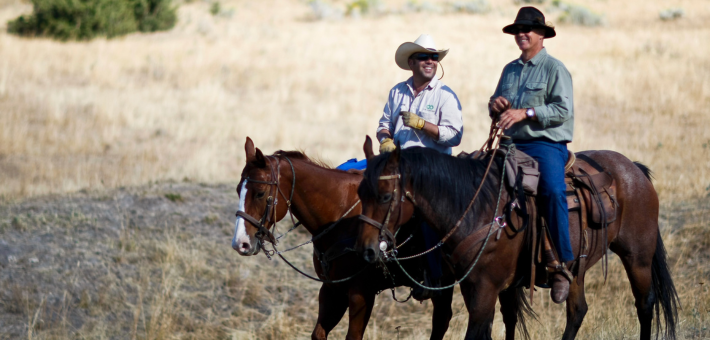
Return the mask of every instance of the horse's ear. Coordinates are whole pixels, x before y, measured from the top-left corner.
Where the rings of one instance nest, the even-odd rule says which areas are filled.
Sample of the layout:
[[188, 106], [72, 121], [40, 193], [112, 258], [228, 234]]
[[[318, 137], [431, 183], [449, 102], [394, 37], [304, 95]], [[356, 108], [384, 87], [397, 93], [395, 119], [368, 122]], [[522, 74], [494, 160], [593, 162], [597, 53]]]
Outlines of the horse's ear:
[[260, 168], [266, 167], [266, 162], [265, 157], [262, 152], [259, 148], [256, 148], [255, 151], [255, 158], [252, 163], [256, 166]]
[[365, 158], [369, 160], [370, 158], [374, 157], [373, 147], [371, 138], [368, 136], [366, 136], [366, 138], [365, 142], [363, 146], [363, 150], [365, 154]]
[[256, 153], [254, 144], [252, 140], [247, 135], [245, 145], [246, 157], [247, 163], [253, 162], [255, 159]]

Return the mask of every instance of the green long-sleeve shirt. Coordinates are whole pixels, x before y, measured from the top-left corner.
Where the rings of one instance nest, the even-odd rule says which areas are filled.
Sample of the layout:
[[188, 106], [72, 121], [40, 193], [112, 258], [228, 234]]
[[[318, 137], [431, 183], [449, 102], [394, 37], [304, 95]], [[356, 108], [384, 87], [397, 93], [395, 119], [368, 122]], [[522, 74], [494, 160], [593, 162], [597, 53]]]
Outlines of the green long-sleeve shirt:
[[547, 54], [544, 47], [538, 54], [526, 63], [519, 59], [514, 60], [505, 66], [493, 97], [504, 96], [511, 104], [513, 109], [528, 108], [534, 108], [538, 121], [527, 119], [517, 123], [505, 131], [505, 134], [510, 136], [515, 140], [527, 140], [535, 138], [545, 137], [555, 142], [571, 142], [573, 136], [574, 114], [572, 78], [570, 74], [562, 62]]

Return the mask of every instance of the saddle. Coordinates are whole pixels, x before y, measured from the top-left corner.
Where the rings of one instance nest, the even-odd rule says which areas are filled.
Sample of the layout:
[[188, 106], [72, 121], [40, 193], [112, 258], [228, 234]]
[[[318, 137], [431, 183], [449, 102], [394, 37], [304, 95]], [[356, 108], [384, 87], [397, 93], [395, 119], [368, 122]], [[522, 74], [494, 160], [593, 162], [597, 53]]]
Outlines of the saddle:
[[[606, 233], [606, 226], [616, 220], [617, 200], [615, 196], [616, 190], [615, 182], [611, 174], [583, 152], [575, 154], [569, 151], [569, 158], [565, 168], [565, 178], [568, 209], [570, 213], [570, 220], [575, 217], [580, 219], [580, 236], [581, 241], [580, 252], [575, 270], [578, 282], [583, 280], [589, 248], [587, 232], [587, 228], [601, 229]], [[535, 276], [536, 266], [543, 263], [542, 258], [542, 252], [550, 250], [552, 244], [545, 228], [538, 228], [538, 216], [533, 198], [537, 195], [537, 188], [540, 174], [538, 164], [533, 158], [519, 150], [514, 149], [513, 153], [506, 158], [506, 165], [505, 182], [508, 188], [513, 194], [512, 201], [520, 202], [516, 205], [520, 213], [525, 216], [523, 225], [514, 230], [518, 232], [527, 228], [528, 224], [533, 224], [529, 242], [533, 253], [531, 267], [530, 287], [535, 283]], [[470, 154], [462, 152], [456, 157], [480, 159], [485, 157], [490, 153], [476, 151]], [[505, 148], [492, 151], [498, 156], [504, 156], [506, 152]], [[507, 209], [506, 214], [509, 222], [512, 209]], [[463, 242], [462, 248], [470, 247], [469, 242]], [[459, 252], [454, 251], [455, 261], [459, 258]]]
[[[569, 151], [568, 161], [565, 167], [565, 177], [568, 211], [586, 211], [591, 218], [591, 222], [596, 226], [601, 226], [602, 223], [608, 224], [616, 221], [616, 209], [618, 205], [615, 195], [616, 189], [613, 177], [596, 162], [582, 152], [576, 154]], [[533, 158], [519, 150], [515, 150], [506, 160], [506, 185], [514, 191], [521, 189], [524, 191], [524, 196], [536, 196], [540, 173], [538, 164]], [[456, 157], [463, 158], [483, 159], [488, 153], [475, 151], [471, 154], [462, 152]], [[506, 149], [495, 149], [496, 156], [505, 156]], [[523, 202], [522, 191], [518, 197]]]

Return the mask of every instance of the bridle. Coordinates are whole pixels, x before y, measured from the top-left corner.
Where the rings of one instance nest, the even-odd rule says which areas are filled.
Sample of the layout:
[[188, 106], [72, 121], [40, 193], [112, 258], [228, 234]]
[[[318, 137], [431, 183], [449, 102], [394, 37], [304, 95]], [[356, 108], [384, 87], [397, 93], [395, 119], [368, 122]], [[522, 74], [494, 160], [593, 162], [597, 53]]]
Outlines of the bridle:
[[[385, 251], [390, 244], [394, 250], [397, 248], [395, 235], [388, 228], [391, 216], [396, 207], [394, 203], [398, 200], [403, 203], [406, 197], [416, 204], [413, 196], [409, 191], [405, 191], [405, 194], [398, 197], [396, 197], [398, 183], [400, 183], [400, 191], [404, 191], [404, 181], [400, 172], [392, 175], [385, 175], [378, 178], [379, 181], [392, 180], [396, 180], [394, 188], [391, 194], [390, 202], [383, 224], [363, 214], [358, 215], [358, 219], [374, 227], [379, 230], [379, 234], [378, 239], [380, 243], [380, 248], [386, 255]], [[399, 225], [402, 213], [402, 204], [399, 204], [400, 213], [398, 215], [395, 225]], [[403, 181], [396, 181], [400, 179]]]
[[[270, 179], [276, 179], [272, 181], [268, 180], [264, 181], [252, 179], [248, 177], [243, 177], [243, 181], [268, 185], [276, 187], [271, 189], [267, 200], [267, 206], [260, 220], [256, 220], [255, 218], [243, 211], [237, 211], [236, 216], [241, 217], [255, 226], [258, 230], [255, 236], [259, 242], [260, 248], [264, 248], [264, 252], [267, 258], [271, 260], [273, 256], [277, 255], [291, 267], [299, 273], [313, 280], [331, 284], [335, 284], [347, 281], [357, 276], [366, 270], [368, 266], [363, 267], [360, 271], [348, 277], [337, 280], [320, 279], [312, 276], [299, 269], [285, 258], [282, 254], [313, 242], [337, 226], [356, 206], [360, 204], [360, 199], [337, 220], [334, 222], [322, 232], [313, 237], [309, 241], [283, 251], [276, 250], [276, 245], [279, 239], [298, 227], [301, 223], [300, 221], [296, 222], [291, 209], [292, 200], [295, 192], [296, 174], [292, 161], [284, 155], [280, 156], [289, 163], [292, 174], [291, 190], [288, 200], [279, 185], [280, 175], [280, 158], [277, 156], [265, 156], [267, 163], [268, 161], [270, 172]], [[276, 216], [276, 208], [278, 204], [278, 196], [279, 194], [286, 200], [287, 210], [290, 215], [293, 225], [293, 227], [277, 238], [267, 227], [272, 222], [275, 227], [277, 221]], [[265, 249], [263, 244], [265, 239], [272, 243], [273, 250], [269, 251]], [[276, 163], [275, 168], [272, 162], [273, 157]]]
[[[261, 244], [266, 240], [273, 244], [277, 244], [277, 239], [271, 231], [267, 228], [272, 222], [275, 226], [276, 218], [276, 210], [278, 203], [278, 195], [280, 194], [286, 201], [288, 211], [291, 215], [293, 221], [293, 216], [290, 208], [295, 189], [295, 171], [292, 163], [288, 157], [282, 157], [288, 161], [291, 168], [293, 180], [292, 181], [291, 191], [288, 200], [282, 191], [279, 185], [280, 173], [280, 158], [276, 156], [264, 156], [268, 163], [270, 171], [270, 177], [271, 181], [267, 180], [266, 181], [258, 180], [247, 177], [243, 177], [243, 181], [261, 184], [265, 184], [270, 186], [269, 195], [267, 198], [267, 206], [260, 220], [258, 220], [244, 211], [237, 211], [235, 215], [244, 219], [256, 227], [257, 229], [255, 236]], [[275, 167], [272, 163], [272, 158], [275, 158]]]

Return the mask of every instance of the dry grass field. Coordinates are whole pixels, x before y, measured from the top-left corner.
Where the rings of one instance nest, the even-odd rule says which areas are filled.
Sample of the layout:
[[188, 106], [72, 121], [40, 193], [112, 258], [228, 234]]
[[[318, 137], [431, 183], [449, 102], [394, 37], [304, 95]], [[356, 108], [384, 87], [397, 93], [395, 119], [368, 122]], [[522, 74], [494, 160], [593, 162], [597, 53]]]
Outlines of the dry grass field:
[[[505, 64], [519, 55], [511, 36], [503, 35], [499, 28], [512, 21], [518, 8], [510, 1], [495, 3], [486, 15], [416, 13], [315, 22], [308, 20], [311, 10], [304, 1], [224, 1], [222, 7], [232, 15], [211, 16], [208, 3], [198, 2], [181, 5], [178, 27], [166, 33], [136, 34], [113, 40], [62, 43], [44, 39], [25, 39], [0, 33], [0, 194], [12, 197], [139, 184], [158, 179], [225, 181], [236, 179], [243, 164], [244, 137], [251, 136], [263, 150], [300, 149], [334, 164], [362, 155], [361, 146], [366, 134], [373, 135], [389, 88], [409, 76], [392, 62], [396, 46], [427, 31], [451, 51], [443, 63], [446, 73], [443, 80], [456, 91], [463, 105], [465, 132], [459, 151], [477, 149], [484, 141], [489, 123], [485, 105]], [[573, 149], [612, 149], [649, 165], [657, 175], [656, 185], [663, 200], [705, 195], [710, 181], [710, 93], [710, 63], [705, 46], [710, 36], [710, 8], [705, 1], [629, 1], [622, 4], [599, 0], [584, 4], [607, 17], [606, 27], [559, 26], [559, 36], [546, 42], [549, 52], [566, 63], [574, 79], [576, 126]], [[30, 6], [17, 1], [3, 0], [0, 23], [32, 10]], [[673, 22], [663, 22], [657, 17], [660, 10], [681, 6], [687, 15]], [[405, 1], [393, 1], [387, 4], [395, 9]]]
[[[505, 64], [519, 55], [512, 38], [499, 30], [514, 19], [518, 6], [511, 0], [495, 2], [487, 14], [414, 12], [352, 19], [313, 21], [306, 0], [222, 0], [223, 15], [210, 15], [210, 1], [181, 3], [178, 25], [170, 32], [131, 35], [116, 39], [63, 43], [45, 39], [18, 38], [5, 33], [4, 22], [32, 9], [21, 0], [0, 0], [0, 273], [0, 339], [307, 339], [315, 321], [317, 285], [265, 257], [241, 258], [229, 247], [236, 194], [234, 188], [244, 162], [243, 144], [247, 135], [267, 154], [280, 149], [301, 149], [334, 165], [361, 154], [365, 134], [373, 135], [389, 88], [409, 76], [392, 62], [396, 46], [425, 32], [433, 35], [440, 46], [452, 48], [444, 62], [446, 83], [458, 94], [463, 107], [465, 131], [460, 150], [476, 150], [484, 141], [489, 123], [485, 105]], [[710, 264], [710, 204], [704, 201], [710, 192], [710, 52], [710, 8], [706, 0], [575, 1], [606, 17], [605, 27], [557, 26], [558, 37], [545, 42], [550, 54], [565, 62], [574, 79], [576, 124], [572, 150], [613, 149], [648, 165], [655, 173], [655, 184], [662, 203], [661, 225], [681, 303], [679, 339], [710, 339]], [[639, 333], [628, 281], [616, 256], [610, 256], [610, 278], [605, 284], [597, 266], [586, 276], [590, 309], [578, 339], [635, 339]], [[366, 339], [427, 339], [431, 304], [396, 304], [386, 293], [379, 296]], [[564, 307], [553, 305], [542, 289], [534, 305], [541, 321], [529, 324], [534, 339], [556, 339], [564, 327]], [[449, 339], [461, 339], [466, 327], [466, 310], [457, 294]], [[660, 21], [659, 11], [682, 6], [685, 16], [673, 21]], [[291, 255], [299, 266], [311, 269], [309, 248]], [[333, 339], [345, 338], [346, 319], [333, 331]], [[494, 323], [494, 338], [504, 338], [499, 315]], [[553, 22], [557, 19], [548, 2], [540, 6]], [[389, 8], [400, 8], [406, 1], [383, 1]], [[286, 243], [306, 240], [306, 234], [294, 234]], [[180, 200], [168, 200], [165, 194], [180, 194]], [[334, 0], [329, 3], [343, 7], [345, 0]]]

